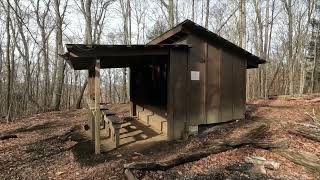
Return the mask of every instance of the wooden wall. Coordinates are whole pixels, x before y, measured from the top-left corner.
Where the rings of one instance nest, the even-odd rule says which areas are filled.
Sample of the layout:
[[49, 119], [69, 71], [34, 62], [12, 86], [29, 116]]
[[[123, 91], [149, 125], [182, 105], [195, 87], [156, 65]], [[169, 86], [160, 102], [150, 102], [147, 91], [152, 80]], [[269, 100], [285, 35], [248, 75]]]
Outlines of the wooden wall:
[[221, 49], [219, 49], [209, 44], [208, 44], [207, 48], [208, 48], [207, 54], [206, 73], [206, 78], [207, 76], [206, 83], [206, 114], [207, 119], [206, 123], [208, 124], [215, 123], [219, 122], [221, 118], [221, 109], [220, 107], [221, 103], [220, 98], [221, 100], [221, 84], [220, 86], [221, 80]]
[[188, 54], [186, 50], [172, 49], [170, 52], [170, 59], [168, 75], [168, 103], [167, 107], [168, 111], [168, 140], [181, 139], [185, 134], [188, 121], [188, 97], [188, 90], [187, 86], [188, 82], [187, 83], [188, 77]]
[[219, 118], [217, 121], [213, 121], [213, 123], [226, 122], [226, 121], [244, 119], [245, 109], [246, 75], [246, 60], [239, 57], [226, 50], [221, 50], [220, 53], [219, 67], [215, 67], [215, 68], [211, 70], [218, 70], [220, 75], [219, 82], [218, 86], [214, 87], [216, 88], [218, 93], [216, 94], [221, 98], [215, 99], [219, 105], [220, 110], [218, 114]]
[[[186, 38], [186, 42], [191, 45], [189, 62], [188, 67], [188, 88], [189, 94], [188, 99], [189, 125], [192, 126], [203, 124], [208, 124], [224, 122], [244, 118], [245, 108], [246, 74], [246, 60], [234, 54], [227, 49], [223, 49], [219, 46], [213, 43], [209, 43], [205, 40], [195, 35], [190, 34]], [[191, 71], [200, 71], [200, 79], [197, 81], [191, 80], [190, 75]]]
[[[189, 125], [193, 126], [201, 124], [206, 124], [206, 95], [205, 97], [206, 89], [205, 90], [206, 82], [206, 70], [205, 72], [207, 58], [206, 54], [207, 50], [207, 43], [195, 36], [189, 35], [187, 38], [187, 43], [192, 45], [192, 49], [191, 47], [190, 51], [188, 69], [188, 81], [189, 101]], [[200, 74], [200, 80], [191, 80], [191, 71], [198, 71]]]

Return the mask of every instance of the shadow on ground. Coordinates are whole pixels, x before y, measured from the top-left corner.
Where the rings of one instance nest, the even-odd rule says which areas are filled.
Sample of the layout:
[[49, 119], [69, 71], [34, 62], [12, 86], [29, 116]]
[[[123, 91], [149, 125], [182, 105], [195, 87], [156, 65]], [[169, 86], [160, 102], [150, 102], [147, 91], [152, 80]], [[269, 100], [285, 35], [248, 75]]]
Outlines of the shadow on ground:
[[44, 123], [31, 126], [26, 126], [11, 130], [7, 131], [6, 131], [2, 134], [8, 134], [25, 133], [37, 131], [44, 131], [48, 130], [48, 131], [53, 129], [54, 128], [62, 127], [65, 125], [62, 123], [58, 123], [53, 121], [49, 121]]
[[[71, 140], [78, 142], [72, 149], [75, 159], [81, 166], [95, 166], [101, 163], [108, 161], [119, 159], [127, 159], [131, 158], [134, 152], [138, 152], [144, 154], [148, 154], [157, 151], [161, 151], [164, 149], [168, 149], [168, 142], [160, 138], [156, 137], [162, 135], [144, 124], [138, 121], [131, 118], [125, 118], [125, 122], [122, 127], [120, 135], [120, 145], [117, 149], [113, 149], [109, 151], [103, 152], [99, 155], [95, 155], [94, 148], [94, 142], [89, 139], [85, 134], [86, 133], [75, 132], [72, 136]], [[102, 139], [104, 147], [108, 143], [113, 144], [110, 140], [106, 142], [105, 137]], [[117, 156], [121, 153], [121, 157]], [[104, 131], [103, 129], [100, 131]]]

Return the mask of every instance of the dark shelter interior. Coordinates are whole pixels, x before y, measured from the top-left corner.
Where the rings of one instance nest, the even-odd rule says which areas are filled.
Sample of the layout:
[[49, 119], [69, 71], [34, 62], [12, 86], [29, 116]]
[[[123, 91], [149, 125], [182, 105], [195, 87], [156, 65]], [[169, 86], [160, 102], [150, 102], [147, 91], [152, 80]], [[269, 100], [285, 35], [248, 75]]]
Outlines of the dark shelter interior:
[[168, 69], [170, 58], [170, 51], [173, 49], [181, 49], [190, 48], [186, 45], [129, 45], [131, 46], [123, 45], [98, 45], [88, 46], [80, 44], [67, 44], [68, 53], [64, 55], [67, 56], [68, 62], [75, 70], [82, 70], [86, 69], [90, 71], [94, 68], [96, 59], [100, 59], [101, 69], [108, 68], [130, 68], [130, 83], [129, 87], [130, 91], [130, 101], [134, 104], [152, 111], [165, 118], [167, 113], [167, 104], [168, 74]]
[[155, 111], [159, 113], [159, 115], [164, 115], [166, 111], [167, 99], [167, 58], [164, 57], [163, 62], [159, 63], [140, 66], [130, 67], [130, 101], [133, 102], [142, 107], [145, 107], [151, 110]]

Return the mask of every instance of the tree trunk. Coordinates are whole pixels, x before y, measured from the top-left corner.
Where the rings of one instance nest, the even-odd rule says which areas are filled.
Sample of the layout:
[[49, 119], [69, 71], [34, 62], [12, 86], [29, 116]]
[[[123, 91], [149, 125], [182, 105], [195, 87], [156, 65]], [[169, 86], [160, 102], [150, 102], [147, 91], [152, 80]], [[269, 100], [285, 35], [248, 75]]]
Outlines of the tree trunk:
[[174, 27], [175, 16], [174, 15], [174, 0], [169, 0], [168, 12], [169, 18], [169, 27], [172, 28]]
[[109, 91], [108, 89], [109, 97], [108, 95], [109, 99], [109, 102], [112, 103], [113, 102], [112, 99], [113, 101], [112, 94], [112, 80], [111, 73], [111, 69], [108, 69], [108, 77], [109, 81], [108, 79], [109, 85], [108, 87]]
[[[9, 109], [10, 111], [11, 95], [11, 72], [10, 55], [10, 37], [11, 39], [10, 32], [10, 25], [9, 27], [10, 21], [10, 6], [8, 1], [7, 3], [7, 7], [6, 24], [7, 39], [6, 44], [6, 55], [7, 73], [7, 88], [6, 105], [6, 110], [7, 114], [10, 114]], [[8, 121], [11, 121], [9, 120], [11, 119], [7, 118]], [[10, 117], [9, 115], [8, 117]]]
[[293, 21], [292, 4], [292, 0], [285, 0], [284, 3], [287, 14], [288, 20], [288, 33], [287, 31], [288, 39], [288, 61], [287, 61], [289, 64], [289, 94], [292, 95], [294, 94], [294, 74], [295, 64], [295, 60], [293, 57]]
[[123, 68], [123, 82], [122, 89], [123, 99], [123, 103], [126, 103], [128, 99], [127, 90], [127, 68]]
[[88, 79], [86, 79], [84, 83], [82, 88], [81, 89], [80, 94], [77, 100], [75, 108], [78, 109], [82, 108], [81, 107], [81, 103], [84, 93], [85, 90], [88, 83]]
[[161, 0], [162, 5], [165, 7], [168, 13], [168, 24], [170, 29], [174, 27], [175, 21], [174, 6], [174, 0], [168, 0], [168, 3], [165, 2], [165, 0]]
[[210, 2], [210, 0], [206, 0], [206, 9], [205, 24], [205, 28], [208, 29], [209, 14]]
[[195, 21], [195, 0], [192, 0], [192, 21]]
[[[62, 91], [64, 76], [64, 61], [62, 57], [61, 56], [57, 56], [57, 72], [56, 77], [54, 90], [52, 100], [52, 109], [55, 110], [59, 110], [60, 106]], [[62, 18], [59, 10], [60, 6], [60, 2], [59, 0], [55, 0], [54, 3], [55, 7], [56, 25], [56, 41], [57, 45], [56, 54], [63, 54], [62, 34], [62, 23], [63, 19]]]
[[91, 11], [91, 7], [92, 1], [90, 0], [86, 0], [85, 7], [85, 14], [84, 14], [86, 22], [85, 33], [86, 31], [86, 37], [85, 44], [92, 45], [92, 22]]
[[[265, 21], [264, 44], [263, 53], [263, 57], [267, 62], [269, 58], [268, 56], [269, 48], [268, 44], [269, 46], [269, 14], [270, 0], [266, 0], [266, 14]], [[264, 75], [262, 76], [264, 77], [263, 84], [262, 89], [263, 87], [263, 98], [267, 99], [268, 97], [268, 80], [267, 73], [268, 69], [267, 68], [268, 64], [263, 64], [265, 65], [262, 65]]]
[[239, 46], [245, 49], [246, 47], [246, 0], [240, 0], [240, 31], [239, 36], [240, 34], [239, 41]]
[[47, 49], [48, 45], [47, 44], [48, 37], [47, 39], [46, 24], [46, 20], [49, 10], [49, 3], [46, 4], [46, 7], [43, 13], [40, 13], [40, 0], [37, 0], [35, 5], [33, 5], [35, 9], [36, 19], [37, 24], [40, 30], [41, 38], [41, 47], [40, 51], [42, 52], [43, 63], [44, 69], [44, 82], [43, 97], [43, 108], [46, 109], [48, 105], [47, 103], [48, 103], [50, 81], [49, 70], [49, 59]]
[[317, 24], [316, 29], [316, 37], [314, 41], [315, 42], [314, 47], [314, 60], [312, 69], [311, 82], [311, 93], [314, 93], [316, 90], [316, 84], [318, 80], [317, 77], [317, 65], [318, 53], [317, 49], [318, 51], [318, 45], [319, 31], [319, 27]]

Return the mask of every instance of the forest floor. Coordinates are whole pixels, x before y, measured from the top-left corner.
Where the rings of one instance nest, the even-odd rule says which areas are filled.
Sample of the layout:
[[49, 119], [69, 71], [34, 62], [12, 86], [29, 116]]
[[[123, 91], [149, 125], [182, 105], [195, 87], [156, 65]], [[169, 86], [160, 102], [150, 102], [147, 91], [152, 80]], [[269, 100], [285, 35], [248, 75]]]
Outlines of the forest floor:
[[[43, 113], [18, 119], [11, 123], [0, 122], [0, 135], [7, 134], [14, 134], [18, 137], [0, 141], [0, 179], [125, 179], [123, 164], [125, 163], [155, 160], [165, 160], [176, 156], [180, 153], [187, 153], [200, 149], [208, 142], [221, 137], [235, 137], [245, 130], [264, 123], [269, 124], [272, 138], [279, 140], [285, 140], [291, 148], [309, 152], [320, 157], [320, 143], [294, 135], [288, 132], [299, 123], [312, 123], [311, 118], [306, 113], [312, 113], [313, 109], [318, 115], [320, 111], [320, 102], [311, 103], [303, 97], [296, 99], [260, 100], [249, 102], [246, 120], [237, 121], [225, 124], [206, 135], [201, 134], [188, 138], [188, 140], [171, 142], [161, 141], [150, 143], [142, 148], [135, 148], [131, 146], [123, 146], [115, 150], [98, 155], [94, 155], [93, 145], [87, 136], [83, 128], [88, 118], [88, 110], [74, 110]], [[268, 170], [258, 179], [320, 179], [320, 175], [302, 166], [298, 165], [271, 151], [259, 149], [248, 146], [243, 147], [212, 155], [197, 161], [180, 165], [165, 171], [132, 171], [140, 179], [253, 179], [249, 172], [251, 167], [243, 160], [248, 156], [258, 156], [281, 163], [278, 170]], [[126, 116], [128, 112], [128, 106], [118, 105], [112, 108], [122, 116]]]

